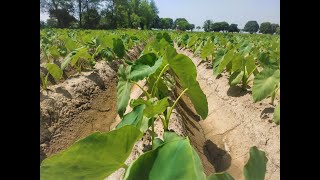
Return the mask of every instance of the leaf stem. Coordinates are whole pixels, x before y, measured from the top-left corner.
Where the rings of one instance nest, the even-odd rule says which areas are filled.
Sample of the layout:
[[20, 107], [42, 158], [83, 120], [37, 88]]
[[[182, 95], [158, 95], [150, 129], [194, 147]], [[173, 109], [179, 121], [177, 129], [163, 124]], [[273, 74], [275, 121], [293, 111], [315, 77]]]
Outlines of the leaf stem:
[[169, 65], [168, 63], [162, 70], [157, 78], [157, 79], [153, 86], [151, 90], [151, 96], [154, 97], [154, 93], [156, 93], [154, 91], [156, 90], [154, 90], [159, 81], [161, 77], [164, 73], [166, 70], [166, 69]]
[[[168, 126], [170, 117], [172, 112], [178, 101], [182, 96], [188, 89], [187, 87], [186, 89], [182, 91], [182, 92], [179, 96], [174, 103], [172, 107], [170, 107], [170, 108], [167, 115], [166, 120], [166, 122], [167, 126]], [[169, 127], [165, 127], [165, 130], [168, 130], [168, 128]]]
[[154, 127], [154, 117], [151, 119], [152, 123], [152, 150], [154, 146], [154, 137], [155, 139], [154, 134], [155, 134]]

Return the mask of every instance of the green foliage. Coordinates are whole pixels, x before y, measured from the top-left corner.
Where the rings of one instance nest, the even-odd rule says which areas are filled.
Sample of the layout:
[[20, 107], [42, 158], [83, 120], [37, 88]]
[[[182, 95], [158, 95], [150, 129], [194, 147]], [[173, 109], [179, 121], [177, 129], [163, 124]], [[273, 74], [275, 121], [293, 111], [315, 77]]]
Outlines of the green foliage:
[[130, 97], [131, 83], [129, 78], [131, 69], [130, 65], [126, 68], [122, 65], [121, 64], [118, 70], [118, 76], [117, 95], [117, 111], [121, 118], [125, 112], [126, 108], [126, 107], [129, 101]]
[[270, 22], [264, 22], [262, 23], [261, 24], [259, 30], [260, 33], [267, 34], [273, 34], [273, 32], [272, 27]]
[[97, 10], [98, 9], [91, 8], [86, 11], [82, 12], [83, 26], [81, 27], [88, 29], [94, 29], [98, 27], [101, 17]]
[[123, 43], [121, 39], [113, 39], [113, 50], [115, 53], [119, 58], [123, 58], [125, 54], [125, 48]]
[[253, 82], [254, 83], [252, 91], [253, 98], [255, 102], [260, 101], [266, 98], [272, 94], [277, 88], [277, 86], [280, 82], [280, 71], [279, 69], [275, 70], [274, 69], [266, 68], [260, 73], [256, 76]]
[[239, 25], [235, 24], [230, 24], [228, 31], [229, 32], [239, 32], [240, 31], [237, 26]]
[[208, 113], [208, 105], [207, 100], [205, 95], [201, 89], [199, 84], [197, 80], [196, 79], [197, 75], [196, 68], [190, 58], [182, 54], [179, 54], [172, 57], [168, 57], [168, 62], [170, 67], [178, 78], [179, 78], [182, 88], [184, 89], [188, 88], [187, 95], [190, 99], [196, 110], [199, 115], [204, 119], [207, 117]]
[[247, 180], [264, 180], [265, 178], [266, 168], [266, 164], [268, 160], [266, 156], [265, 157], [265, 152], [258, 150], [258, 148], [254, 146], [250, 148], [250, 157], [248, 161], [244, 167], [244, 175], [246, 179]]
[[[184, 138], [181, 140], [176, 140], [163, 144], [157, 148], [143, 154], [135, 161], [130, 165], [126, 172], [124, 179], [127, 180], [133, 179], [148, 180], [155, 180], [159, 179], [164, 180], [168, 179], [205, 180], [205, 176], [201, 162], [201, 161], [197, 154], [190, 144], [189, 139]], [[183, 162], [183, 166], [181, 166], [181, 162]]]
[[252, 33], [256, 33], [259, 29], [259, 25], [258, 25], [257, 21], [249, 21], [245, 24], [244, 29], [244, 31], [248, 32], [252, 34]]
[[206, 20], [204, 23], [203, 28], [205, 32], [207, 32], [211, 31], [211, 29], [213, 22], [210, 20]]
[[44, 160], [41, 164], [40, 169], [40, 178], [48, 180], [65, 179], [95, 179], [99, 180], [104, 178], [111, 174], [118, 169], [126, 166], [124, 163], [131, 151], [135, 142], [142, 137], [142, 133], [137, 128], [130, 126], [124, 126], [124, 127], [108, 132], [103, 133], [99, 132], [94, 133], [78, 141], [65, 150]]
[[275, 108], [273, 118], [273, 122], [275, 122], [278, 126], [280, 123], [280, 104], [278, 104]]
[[173, 28], [176, 28], [182, 31], [188, 30], [190, 29], [190, 25], [188, 21], [184, 18], [177, 18], [174, 22]]
[[58, 65], [49, 63], [47, 63], [46, 66], [48, 70], [48, 71], [52, 76], [55, 80], [59, 81], [62, 77], [63, 73], [61, 69], [60, 69]]

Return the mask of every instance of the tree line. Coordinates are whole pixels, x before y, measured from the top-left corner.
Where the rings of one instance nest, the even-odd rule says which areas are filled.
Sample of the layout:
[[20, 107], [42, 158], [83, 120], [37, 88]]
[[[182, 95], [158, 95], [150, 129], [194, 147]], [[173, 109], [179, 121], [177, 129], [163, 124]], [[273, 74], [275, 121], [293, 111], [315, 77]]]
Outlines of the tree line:
[[[267, 22], [263, 22], [259, 27], [259, 23], [258, 25], [257, 21], [248, 21], [245, 25], [243, 30], [244, 32], [255, 33], [259, 32], [265, 34], [272, 34], [277, 33], [275, 34], [280, 34], [280, 25], [278, 24]], [[215, 22], [214, 24], [212, 20], [206, 20], [204, 23], [203, 27], [204, 31], [209, 32], [213, 32], [211, 31], [217, 32], [221, 32], [219, 31], [226, 32], [240, 32], [240, 29], [239, 29], [237, 24], [230, 24], [230, 25], [226, 22], [225, 21], [221, 22]]]
[[175, 21], [170, 18], [160, 18], [158, 15], [159, 12], [154, 0], [40, 0], [40, 8], [41, 12], [50, 14], [46, 22], [40, 20], [40, 27], [72, 28], [99, 29], [135, 28], [148, 29], [154, 28], [161, 29], [179, 29], [183, 31], [188, 30], [192, 31], [195, 27], [195, 25], [190, 23], [184, 18], [177, 18]]

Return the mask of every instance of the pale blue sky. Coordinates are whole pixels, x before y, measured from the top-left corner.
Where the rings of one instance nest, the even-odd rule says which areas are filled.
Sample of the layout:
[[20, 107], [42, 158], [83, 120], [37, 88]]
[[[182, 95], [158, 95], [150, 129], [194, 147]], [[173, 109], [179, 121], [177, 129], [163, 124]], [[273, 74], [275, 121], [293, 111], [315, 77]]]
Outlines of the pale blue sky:
[[[267, 21], [272, 23], [276, 23], [280, 24], [280, 0], [154, 0], [159, 10], [159, 17], [168, 17], [174, 19], [182, 17], [186, 18], [189, 22], [202, 27], [205, 20], [210, 19], [215, 22], [224, 21], [228, 22], [229, 24], [233, 23], [238, 24], [238, 28], [243, 28], [246, 22], [250, 20], [256, 20], [260, 24]], [[45, 14], [40, 14], [40, 20], [46, 20], [49, 16]]]

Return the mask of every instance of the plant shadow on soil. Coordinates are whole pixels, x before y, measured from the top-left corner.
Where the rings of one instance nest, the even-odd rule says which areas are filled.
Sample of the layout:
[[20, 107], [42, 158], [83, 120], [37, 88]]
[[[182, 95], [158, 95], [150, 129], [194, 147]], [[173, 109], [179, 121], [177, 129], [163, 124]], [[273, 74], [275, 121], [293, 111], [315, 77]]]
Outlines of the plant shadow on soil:
[[251, 94], [253, 92], [245, 90], [244, 89], [243, 91], [241, 87], [237, 86], [230, 86], [230, 87], [227, 92], [227, 95], [230, 96], [235, 97], [239, 97], [243, 96], [247, 94]]
[[210, 163], [214, 166], [217, 173], [220, 172], [226, 171], [231, 165], [231, 161], [232, 159], [229, 153], [228, 153], [224, 150], [220, 148], [210, 140], [206, 140], [206, 141], [203, 147], [204, 153]]

